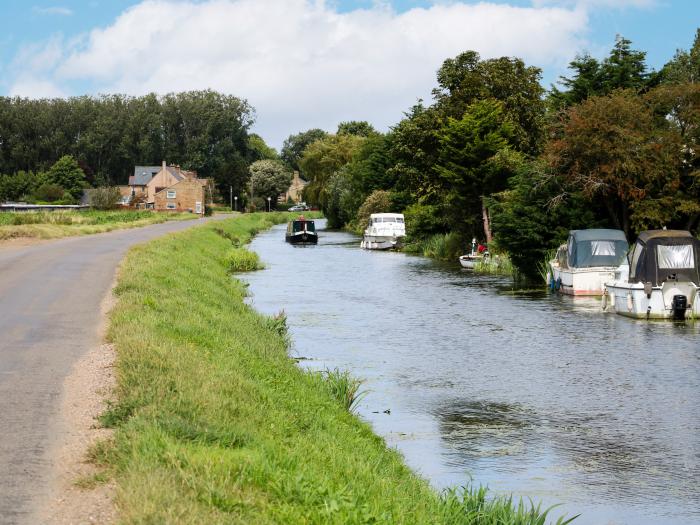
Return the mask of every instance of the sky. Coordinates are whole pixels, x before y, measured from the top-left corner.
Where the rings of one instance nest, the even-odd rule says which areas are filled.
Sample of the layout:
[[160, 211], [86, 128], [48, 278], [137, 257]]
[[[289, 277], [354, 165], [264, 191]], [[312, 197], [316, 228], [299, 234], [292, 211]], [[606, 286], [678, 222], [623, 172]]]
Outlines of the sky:
[[212, 89], [247, 99], [257, 112], [253, 130], [278, 150], [287, 136], [316, 126], [332, 133], [343, 120], [367, 120], [382, 132], [398, 122], [419, 97], [429, 103], [436, 72], [444, 60], [467, 50], [477, 50], [483, 58], [514, 56], [542, 69], [542, 83], [546, 88], [567, 72], [567, 63], [584, 51], [600, 59], [608, 54], [618, 33], [631, 40], [635, 49], [646, 51], [649, 68], [658, 69], [680, 49], [689, 49], [700, 23], [700, 0], [320, 0], [0, 0], [0, 95], [34, 98], [123, 93], [136, 96], [151, 92], [162, 94], [193, 89]]

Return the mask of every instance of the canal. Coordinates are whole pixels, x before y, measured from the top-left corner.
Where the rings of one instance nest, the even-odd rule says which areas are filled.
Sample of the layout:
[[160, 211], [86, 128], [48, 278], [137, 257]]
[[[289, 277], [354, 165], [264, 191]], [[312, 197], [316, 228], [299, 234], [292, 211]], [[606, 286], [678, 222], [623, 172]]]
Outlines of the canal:
[[251, 247], [263, 260], [267, 269], [243, 276], [250, 286], [251, 304], [264, 313], [286, 312], [293, 342], [291, 352], [301, 366], [317, 369], [346, 369], [364, 380], [367, 393], [358, 409], [358, 414], [406, 458], [408, 464], [438, 488], [474, 484], [487, 485], [493, 493], [508, 494], [549, 504], [562, 504], [553, 514], [582, 515], [575, 524], [700, 524], [700, 323], [640, 322], [601, 312], [599, 300], [551, 296], [543, 292], [516, 291], [508, 279], [470, 275], [457, 266], [399, 253], [370, 252], [359, 249], [359, 239], [347, 233], [321, 230], [317, 247], [294, 247], [284, 242], [284, 225], [258, 235]]

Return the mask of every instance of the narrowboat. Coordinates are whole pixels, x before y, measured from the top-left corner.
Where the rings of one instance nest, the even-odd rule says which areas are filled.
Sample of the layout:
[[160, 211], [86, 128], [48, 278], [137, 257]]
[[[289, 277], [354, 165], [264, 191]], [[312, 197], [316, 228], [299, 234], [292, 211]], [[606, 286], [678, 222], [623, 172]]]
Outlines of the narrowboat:
[[314, 221], [307, 219], [300, 215], [299, 218], [288, 222], [285, 238], [286, 242], [297, 245], [317, 244], [318, 240], [318, 236], [315, 227]]

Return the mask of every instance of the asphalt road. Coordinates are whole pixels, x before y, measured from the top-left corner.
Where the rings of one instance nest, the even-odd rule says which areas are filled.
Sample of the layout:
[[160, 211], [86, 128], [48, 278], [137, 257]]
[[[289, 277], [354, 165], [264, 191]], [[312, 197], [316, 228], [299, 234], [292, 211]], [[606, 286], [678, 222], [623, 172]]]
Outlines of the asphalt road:
[[202, 223], [208, 219], [173, 222], [88, 236], [67, 238], [27, 247], [0, 247], [0, 525], [29, 523], [33, 512], [46, 496], [49, 489], [51, 462], [49, 454], [57, 427], [63, 382], [77, 360], [91, 348], [99, 344], [100, 305], [111, 285], [119, 262], [131, 246], [171, 232], [182, 230]]

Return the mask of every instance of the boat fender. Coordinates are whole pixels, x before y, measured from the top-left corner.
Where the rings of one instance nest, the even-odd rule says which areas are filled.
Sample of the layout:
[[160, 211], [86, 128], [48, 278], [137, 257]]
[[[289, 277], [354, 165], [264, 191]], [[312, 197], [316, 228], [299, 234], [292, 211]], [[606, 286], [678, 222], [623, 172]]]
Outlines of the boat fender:
[[602, 297], [602, 309], [604, 312], [607, 308], [608, 302], [608, 293], [606, 289]]
[[632, 311], [633, 307], [633, 301], [632, 294], [630, 293], [628, 293], [627, 298], [627, 305], [628, 311]]
[[651, 306], [649, 306], [647, 307], [646, 316], [646, 320], [649, 320], [650, 318]]
[[560, 290], [562, 283], [561, 277], [558, 277], [555, 283], [555, 290]]
[[644, 285], [644, 290], [646, 294], [648, 299], [652, 298], [651, 297], [652, 291], [652, 283], [650, 282], [645, 282]]

